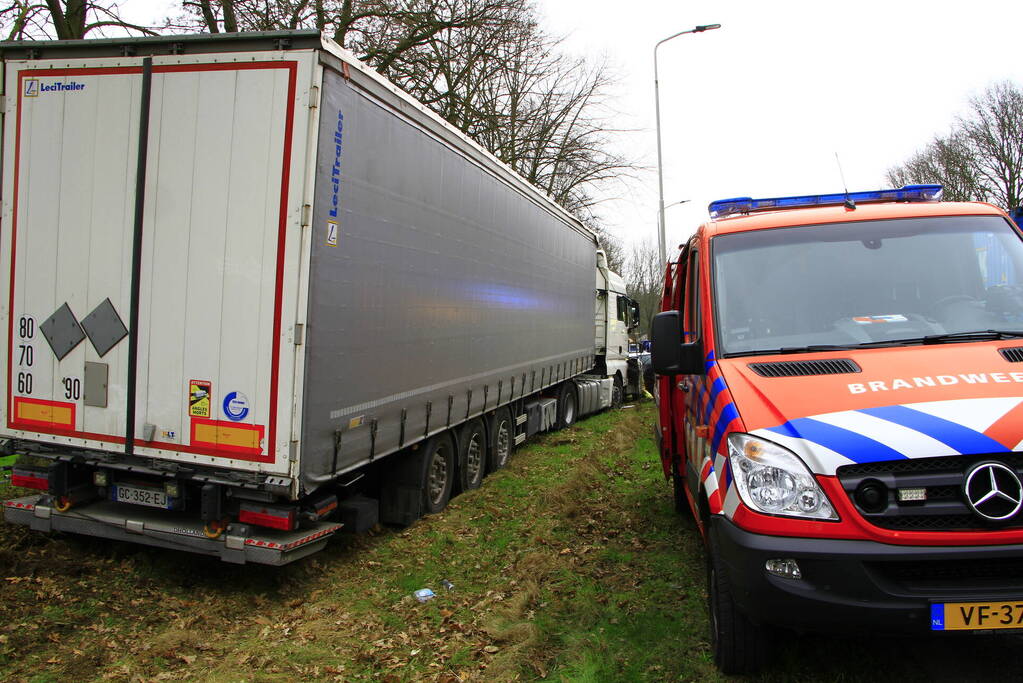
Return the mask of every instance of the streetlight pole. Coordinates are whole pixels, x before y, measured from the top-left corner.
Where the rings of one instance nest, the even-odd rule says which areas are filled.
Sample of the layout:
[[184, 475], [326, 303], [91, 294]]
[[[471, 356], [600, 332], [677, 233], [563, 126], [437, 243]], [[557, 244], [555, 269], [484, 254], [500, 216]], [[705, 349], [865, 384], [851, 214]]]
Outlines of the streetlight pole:
[[663, 193], [663, 175], [659, 91], [657, 51], [662, 44], [685, 34], [697, 33], [720, 28], [720, 24], [698, 25], [692, 29], [676, 33], [656, 43], [654, 50], [654, 72], [657, 148], [658, 168], [659, 202], [658, 241], [661, 270], [665, 267], [666, 259], [665, 208]]
[[[658, 216], [663, 216], [662, 212], [668, 208], [687, 203], [692, 200], [684, 199], [664, 206], [658, 213]], [[660, 238], [657, 246], [662, 247], [666, 248], [662, 249], [662, 254], [660, 268], [663, 272], [664, 266], [664, 259], [663, 252], [667, 248]], [[659, 231], [659, 238], [667, 237]]]

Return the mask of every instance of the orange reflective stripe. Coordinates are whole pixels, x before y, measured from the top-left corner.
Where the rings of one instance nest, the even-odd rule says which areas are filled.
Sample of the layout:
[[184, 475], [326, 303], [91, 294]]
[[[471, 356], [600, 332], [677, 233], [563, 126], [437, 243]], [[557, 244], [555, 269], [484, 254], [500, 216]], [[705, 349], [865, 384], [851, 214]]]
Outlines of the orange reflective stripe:
[[14, 401], [15, 421], [40, 426], [57, 426], [71, 429], [75, 428], [75, 404], [15, 397]]

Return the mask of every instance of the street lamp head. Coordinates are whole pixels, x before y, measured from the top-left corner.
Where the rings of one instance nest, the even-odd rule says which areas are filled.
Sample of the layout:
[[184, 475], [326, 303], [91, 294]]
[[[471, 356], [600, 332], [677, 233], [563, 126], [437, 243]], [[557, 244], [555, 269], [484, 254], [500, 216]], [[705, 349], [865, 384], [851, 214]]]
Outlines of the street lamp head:
[[666, 260], [666, 243], [664, 219], [663, 174], [661, 142], [660, 106], [659, 98], [657, 49], [665, 42], [686, 34], [697, 33], [721, 28], [721, 24], [710, 24], [708, 25], [699, 25], [691, 29], [679, 32], [665, 38], [656, 43], [654, 47], [654, 85], [657, 139], [658, 187], [659, 194], [658, 231], [658, 240], [660, 264], [663, 268]]

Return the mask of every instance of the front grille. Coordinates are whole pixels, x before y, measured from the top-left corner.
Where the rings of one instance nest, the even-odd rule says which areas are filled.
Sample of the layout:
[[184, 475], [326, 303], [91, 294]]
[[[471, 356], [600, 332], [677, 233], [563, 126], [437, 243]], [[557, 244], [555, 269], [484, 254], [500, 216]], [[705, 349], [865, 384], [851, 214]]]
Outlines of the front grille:
[[953, 560], [927, 560], [880, 562], [867, 562], [867, 567], [882, 577], [907, 589], [915, 591], [955, 590], [964, 587], [972, 589], [1023, 589], [1023, 558], [996, 558]]
[[853, 361], [849, 359], [828, 359], [826, 360], [807, 360], [749, 363], [748, 367], [760, 376], [773, 378], [778, 377], [807, 376], [855, 373], [861, 372], [861, 368]]
[[[865, 520], [881, 528], [904, 531], [982, 531], [1023, 528], [1023, 510], [1004, 523], [995, 524], [978, 517], [967, 505], [962, 489], [964, 478], [970, 467], [979, 462], [996, 461], [1005, 464], [1023, 478], [1023, 453], [1004, 453], [975, 456], [956, 456], [909, 459], [849, 465], [838, 468], [837, 477], [850, 500]], [[867, 485], [882, 485], [885, 495], [883, 503], [873, 508], [865, 507], [856, 495], [857, 490]], [[903, 502], [898, 501], [898, 489], [926, 489], [926, 500]]]
[[[953, 471], [964, 473], [975, 462], [987, 460], [997, 460], [1018, 470], [1023, 469], [1023, 453], [1003, 453], [977, 456], [964, 456], [960, 455], [929, 458], [911, 458], [842, 466], [838, 470], [839, 476], [857, 476], [885, 474], [923, 473]], [[954, 484], [959, 487], [961, 479]]]

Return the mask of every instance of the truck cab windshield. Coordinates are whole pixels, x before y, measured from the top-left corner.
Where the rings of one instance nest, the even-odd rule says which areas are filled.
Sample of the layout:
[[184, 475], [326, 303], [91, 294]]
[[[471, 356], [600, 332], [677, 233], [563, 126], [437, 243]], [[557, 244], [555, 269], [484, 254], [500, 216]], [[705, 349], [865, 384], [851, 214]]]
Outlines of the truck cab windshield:
[[1007, 221], [997, 216], [959, 216], [868, 221], [783, 228], [719, 235], [712, 241], [713, 281], [719, 351], [725, 355], [751, 355], [755, 353], [781, 353], [888, 344], [937, 343], [974, 340], [968, 333], [992, 334], [1023, 330], [1023, 243]]

